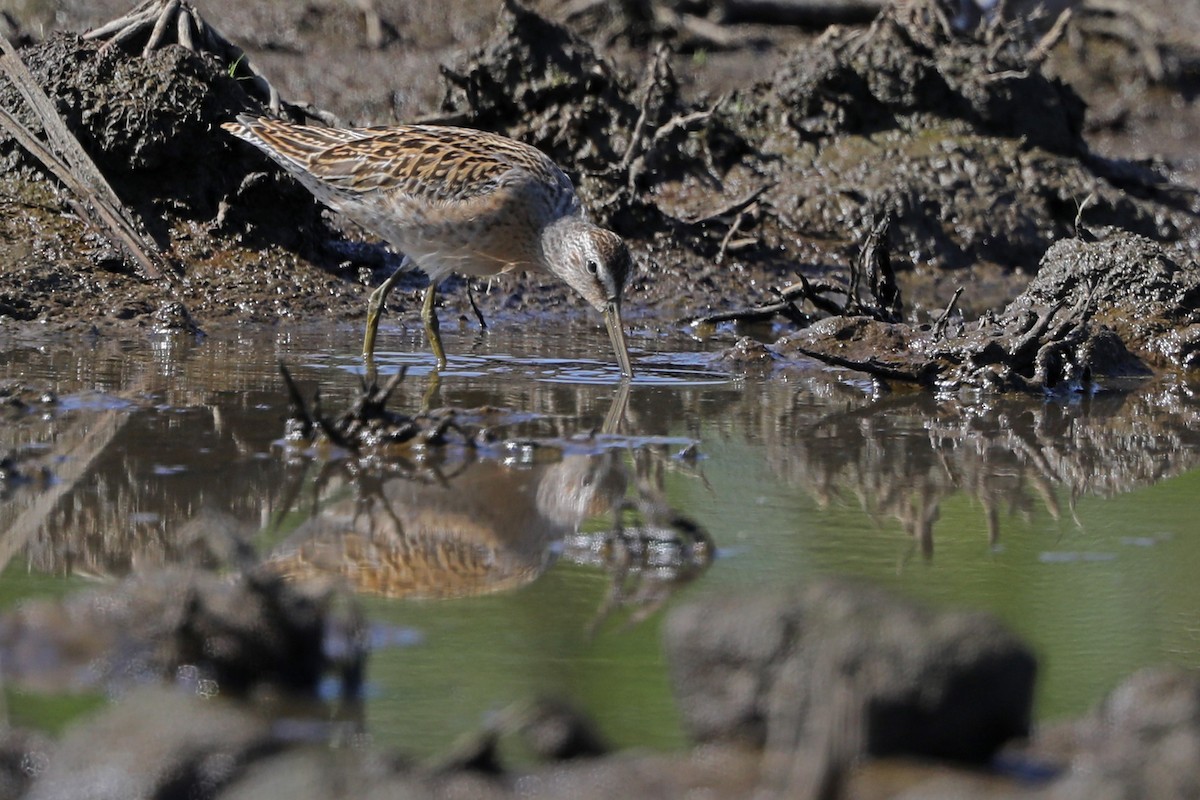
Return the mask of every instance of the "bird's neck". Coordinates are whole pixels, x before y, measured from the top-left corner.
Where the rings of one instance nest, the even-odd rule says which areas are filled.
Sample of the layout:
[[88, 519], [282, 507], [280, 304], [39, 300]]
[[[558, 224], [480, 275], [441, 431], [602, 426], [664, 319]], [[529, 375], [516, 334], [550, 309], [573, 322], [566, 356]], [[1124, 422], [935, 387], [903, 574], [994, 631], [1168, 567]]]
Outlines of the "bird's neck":
[[582, 213], [573, 213], [556, 218], [543, 227], [540, 238], [541, 262], [544, 270], [553, 272], [555, 265], [564, 263], [570, 251], [578, 246], [594, 225], [583, 217]]

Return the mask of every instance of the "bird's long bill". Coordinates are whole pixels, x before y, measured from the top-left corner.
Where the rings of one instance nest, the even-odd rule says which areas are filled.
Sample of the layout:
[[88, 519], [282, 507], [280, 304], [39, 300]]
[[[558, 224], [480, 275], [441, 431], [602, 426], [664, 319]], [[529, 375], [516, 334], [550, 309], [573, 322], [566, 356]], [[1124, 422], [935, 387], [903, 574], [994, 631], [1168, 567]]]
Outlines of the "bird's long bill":
[[604, 319], [611, 340], [623, 375], [633, 378], [633, 373], [630, 358], [622, 324], [619, 304], [611, 301], [604, 309]]

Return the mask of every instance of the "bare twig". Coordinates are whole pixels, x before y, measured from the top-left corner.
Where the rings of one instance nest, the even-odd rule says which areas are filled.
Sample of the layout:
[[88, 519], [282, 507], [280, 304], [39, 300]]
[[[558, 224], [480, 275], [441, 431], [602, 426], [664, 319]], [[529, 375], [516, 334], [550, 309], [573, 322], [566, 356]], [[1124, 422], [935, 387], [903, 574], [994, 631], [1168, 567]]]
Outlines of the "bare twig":
[[142, 53], [143, 57], [148, 57], [157, 48], [164, 37], [169, 26], [175, 19], [180, 7], [180, 0], [169, 0], [160, 13]]
[[643, 96], [639, 111], [639, 115], [632, 130], [629, 143], [617, 168], [618, 172], [627, 172], [635, 157], [639, 154], [649, 122], [649, 109], [657, 87], [666, 75], [669, 48], [664, 44], [660, 44], [656, 50], [648, 69]]
[[1092, 190], [1079, 205], [1074, 222], [1075, 237], [1087, 241], [1093, 241], [1095, 237], [1092, 236], [1083, 225], [1083, 219], [1084, 213], [1088, 206], [1094, 202], [1096, 198], [1096, 192]]
[[955, 291], [951, 299], [941, 314], [935, 322], [932, 329], [932, 334], [935, 341], [939, 341], [943, 338], [948, 321], [964, 290], [960, 285]]
[[182, 13], [178, 15], [177, 28], [177, 37], [180, 45], [194, 52], [196, 51], [196, 38], [193, 32], [193, 25], [198, 35], [203, 29], [195, 22], [191, 13]]
[[756, 307], [715, 313], [686, 320], [687, 324], [702, 325], [714, 325], [724, 322], [734, 322], [746, 324], [763, 323], [771, 321], [777, 315], [788, 315], [797, 313], [795, 305], [791, 300], [782, 300], [775, 303], [761, 305]]
[[848, 295], [848, 290], [844, 287], [823, 283], [815, 284], [802, 274], [799, 274], [799, 287], [794, 285], [786, 288], [781, 292], [781, 296], [788, 297], [793, 296], [805, 298], [817, 308], [833, 316], [842, 315], [846, 310], [845, 305], [840, 305], [822, 295], [832, 293]]
[[685, 114], [675, 115], [656, 131], [653, 140], [656, 144], [677, 131], [688, 131], [693, 130], [709, 120], [719, 107], [724, 98], [722, 95], [710, 108]]
[[770, 182], [756, 189], [747, 196], [733, 201], [701, 216], [686, 220], [688, 224], [697, 225], [733, 215], [737, 215], [746, 210], [756, 202], [767, 191], [774, 187], [775, 183]]
[[285, 103], [277, 90], [251, 62], [244, 51], [206, 22], [190, 0], [147, 0], [130, 12], [83, 35], [88, 40], [108, 39], [101, 48], [110, 48], [131, 40], [149, 31], [140, 55], [146, 57], [169, 42], [169, 36], [173, 31], [178, 44], [195, 52], [205, 51], [217, 57], [234, 72], [245, 79], [256, 94], [277, 114], [286, 108], [325, 122], [325, 117], [318, 113], [307, 112], [305, 107]]
[[85, 32], [81, 38], [88, 40], [103, 38], [116, 33], [128, 27], [147, 23], [155, 18], [156, 13], [148, 4], [144, 4], [137, 9], [107, 23], [98, 28]]
[[715, 263], [719, 264], [723, 263], [727, 249], [732, 238], [736, 234], [745, 218], [747, 212], [741, 211], [737, 215], [722, 240], [715, 258]]
[[925, 362], [916, 370], [903, 369], [890, 366], [872, 358], [862, 361], [848, 359], [834, 354], [806, 348], [793, 342], [788, 342], [788, 348], [825, 363], [850, 369], [883, 379], [923, 385], [931, 385], [937, 371], [935, 362]]
[[1035, 45], [1026, 56], [1026, 63], [1032, 67], [1039, 65], [1044, 61], [1065, 35], [1068, 25], [1072, 18], [1072, 10], [1068, 7], [1060, 14], [1051, 28]]
[[828, 293], [845, 294], [845, 287], [823, 282], [811, 282], [800, 273], [799, 283], [771, 291], [779, 298], [776, 302], [692, 318], [684, 321], [689, 324], [717, 324], [728, 321], [747, 323], [767, 322], [779, 314], [801, 327], [809, 324], [811, 318], [798, 308], [797, 302], [807, 300], [815, 307], [832, 315], [841, 315], [845, 308], [822, 295]]

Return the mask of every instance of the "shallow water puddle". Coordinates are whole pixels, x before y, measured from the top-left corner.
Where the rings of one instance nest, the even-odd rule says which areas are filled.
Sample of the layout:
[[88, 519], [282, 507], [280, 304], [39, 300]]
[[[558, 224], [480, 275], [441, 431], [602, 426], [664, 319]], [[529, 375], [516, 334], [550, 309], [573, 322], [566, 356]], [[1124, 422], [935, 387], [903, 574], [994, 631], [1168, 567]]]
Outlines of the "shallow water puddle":
[[[15, 457], [0, 490], [0, 609], [71, 592], [114, 577], [176, 563], [224, 571], [240, 541], [288, 576], [347, 581], [359, 590], [380, 646], [368, 664], [366, 725], [377, 739], [417, 755], [436, 753], [510, 703], [537, 694], [559, 694], [584, 708], [619, 745], [674, 746], [681, 741], [657, 632], [663, 606], [703, 593], [788, 586], [821, 574], [851, 574], [942, 605], [992, 610], [1035, 645], [1043, 659], [1039, 709], [1044, 718], [1082, 711], [1138, 665], [1168, 662], [1200, 667], [1199, 593], [1189, 567], [1200, 559], [1194, 514], [1200, 447], [1194, 386], [1171, 382], [1063, 401], [940, 401], [923, 394], [884, 394], [819, 367], [762, 380], [713, 369], [707, 345], [679, 336], [635, 335], [631, 340], [638, 377], [622, 392], [603, 329], [578, 325], [554, 331], [500, 329], [479, 338], [445, 333], [451, 368], [434, 380], [419, 336], [393, 333], [381, 341], [380, 372], [410, 371], [389, 406], [410, 412], [424, 405], [484, 409], [503, 438], [485, 449], [431, 448], [363, 464], [281, 444], [288, 405], [276, 363], [286, 361], [306, 394], [321, 386], [323, 409], [339, 411], [358, 393], [357, 329], [294, 332], [244, 331], [200, 340], [166, 337], [137, 342], [0, 339], [0, 378], [57, 393], [57, 404], [33, 392], [5, 408], [2, 449]], [[64, 666], [49, 649], [33, 662], [15, 660], [0, 622], [7, 713], [13, 722], [49, 726], [78, 707], [33, 691], [20, 671]]]

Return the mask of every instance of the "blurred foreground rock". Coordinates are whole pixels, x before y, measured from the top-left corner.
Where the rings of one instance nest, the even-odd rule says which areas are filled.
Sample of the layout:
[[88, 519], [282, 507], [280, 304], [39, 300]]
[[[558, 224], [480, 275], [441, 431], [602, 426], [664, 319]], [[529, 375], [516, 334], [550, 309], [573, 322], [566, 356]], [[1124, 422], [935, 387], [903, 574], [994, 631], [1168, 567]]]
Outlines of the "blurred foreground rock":
[[145, 690], [131, 696], [100, 715], [70, 729], [54, 751], [43, 774], [34, 783], [27, 797], [31, 800], [65, 800], [69, 798], [210, 798], [250, 761], [280, 746], [271, 734], [269, 721], [220, 701], [210, 701], [169, 691]]
[[133, 685], [180, 679], [206, 692], [239, 695], [265, 685], [300, 695], [313, 692], [327, 664], [323, 652], [326, 616], [321, 600], [307, 596], [274, 575], [225, 579], [214, 573], [180, 569], [165, 569], [146, 576], [136, 576], [109, 587], [79, 592], [61, 600], [32, 601], [0, 617], [0, 677], [14, 684], [47, 692], [123, 689]]
[[[1129, 678], [1096, 710], [1079, 721], [1057, 724], [1020, 743], [1029, 730], [1035, 663], [1027, 648], [987, 614], [930, 611], [883, 591], [843, 581], [825, 581], [774, 596], [710, 599], [676, 609], [667, 622], [666, 641], [682, 715], [695, 743], [688, 752], [656, 754], [606, 751], [590, 722], [561, 702], [543, 703], [500, 715], [451, 758], [421, 766], [389, 751], [387, 741], [368, 742], [361, 715], [307, 714], [230, 694], [142, 687], [69, 727], [56, 744], [38, 733], [0, 729], [0, 798], [115, 800], [134, 797], [327, 799], [348, 797], [601, 798], [745, 797], [763, 791], [802, 796], [881, 798], [995, 798], [1068, 800], [1119, 797], [1193, 798], [1200, 785], [1200, 675], [1176, 669], [1145, 670]], [[544, 761], [540, 765], [510, 766], [497, 742], [515, 734]], [[241, 613], [226, 606], [201, 639], [207, 649], [227, 641], [217, 618], [237, 620]], [[14, 640], [10, 614], [0, 662], [6, 663]], [[587, 746], [579, 746], [577, 732], [586, 729]], [[36, 615], [24, 614], [26, 636]]]
[[6, 728], [0, 724], [0, 800], [13, 800], [24, 796], [35, 778], [40, 776], [49, 763], [49, 755], [54, 743], [43, 733], [15, 728]]
[[1033, 753], [1045, 761], [1070, 765], [1070, 770], [1048, 795], [1053, 800], [1092, 800], [1111, 797], [1180, 798], [1200, 798], [1200, 674], [1176, 668], [1146, 668], [1126, 679], [1095, 710], [1080, 720], [1052, 726], [1034, 744]]
[[[822, 749], [831, 734], [849, 739], [836, 745], [857, 755], [905, 755], [983, 763], [1009, 740], [1029, 734], [1036, 662], [1030, 650], [989, 615], [933, 612], [874, 589], [842, 582], [823, 582], [776, 597], [724, 598], [683, 607], [669, 617], [666, 634], [673, 679], [686, 727], [693, 738], [701, 742], [729, 742], [778, 750]], [[835, 730], [848, 717], [845, 731]]]

